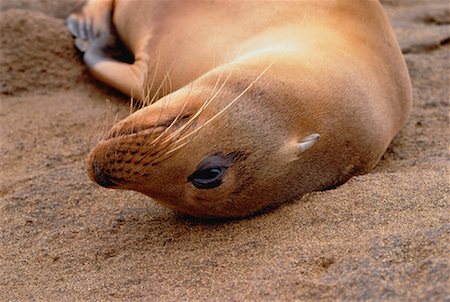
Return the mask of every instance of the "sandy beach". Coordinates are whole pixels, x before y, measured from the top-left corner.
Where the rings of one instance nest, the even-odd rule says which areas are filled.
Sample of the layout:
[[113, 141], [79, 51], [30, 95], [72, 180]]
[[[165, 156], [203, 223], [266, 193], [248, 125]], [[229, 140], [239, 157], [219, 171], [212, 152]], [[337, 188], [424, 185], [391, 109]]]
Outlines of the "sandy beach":
[[382, 2], [391, 20], [406, 60], [413, 84], [414, 105], [409, 121], [394, 140], [380, 162], [371, 173], [353, 178], [345, 184], [332, 190], [311, 193], [271, 211], [243, 220], [207, 222], [180, 215], [158, 205], [140, 193], [103, 189], [89, 180], [85, 172], [84, 158], [94, 135], [105, 120], [106, 113], [123, 117], [129, 113], [129, 98], [98, 82], [90, 75], [73, 45], [73, 41], [65, 26], [65, 19], [82, 0], [0, 0], [0, 301], [75, 301], [79, 300], [166, 301], [448, 301], [449, 297], [449, 247], [450, 237], [449, 208], [449, 128], [450, 14], [448, 0], [386, 0]]

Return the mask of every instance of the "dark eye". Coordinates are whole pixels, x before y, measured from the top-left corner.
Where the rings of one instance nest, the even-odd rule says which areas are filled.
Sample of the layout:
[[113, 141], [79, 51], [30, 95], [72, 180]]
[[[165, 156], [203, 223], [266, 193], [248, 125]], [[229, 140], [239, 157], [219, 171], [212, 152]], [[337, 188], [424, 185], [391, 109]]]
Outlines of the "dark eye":
[[222, 177], [226, 171], [226, 167], [215, 167], [207, 169], [198, 170], [188, 177], [188, 180], [196, 187], [200, 189], [208, 189], [220, 186], [222, 183]]

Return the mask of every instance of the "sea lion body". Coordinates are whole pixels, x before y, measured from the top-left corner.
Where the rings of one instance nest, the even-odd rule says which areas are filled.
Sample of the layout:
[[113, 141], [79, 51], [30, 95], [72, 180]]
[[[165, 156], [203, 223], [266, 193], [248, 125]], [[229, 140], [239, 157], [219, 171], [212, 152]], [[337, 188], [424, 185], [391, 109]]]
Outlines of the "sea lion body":
[[[102, 29], [96, 38], [90, 39], [84, 57], [93, 75], [124, 92], [142, 99], [148, 94], [163, 98], [136, 112], [114, 126], [107, 137], [92, 150], [86, 161], [91, 179], [107, 187], [137, 190], [176, 210], [197, 216], [245, 216], [269, 206], [291, 200], [305, 193], [339, 185], [354, 175], [369, 171], [380, 159], [392, 139], [407, 120], [411, 106], [411, 88], [408, 73], [395, 36], [378, 1], [341, 1], [259, 2], [236, 1], [204, 2], [179, 1], [161, 2], [135, 1], [111, 1], [100, 9], [96, 0], [89, 2], [76, 22], [82, 25], [85, 16], [97, 16], [97, 29], [107, 21], [104, 7], [112, 10], [112, 22], [118, 35], [135, 57], [133, 65], [113, 61], [101, 54]], [[68, 27], [74, 28], [74, 16]]]

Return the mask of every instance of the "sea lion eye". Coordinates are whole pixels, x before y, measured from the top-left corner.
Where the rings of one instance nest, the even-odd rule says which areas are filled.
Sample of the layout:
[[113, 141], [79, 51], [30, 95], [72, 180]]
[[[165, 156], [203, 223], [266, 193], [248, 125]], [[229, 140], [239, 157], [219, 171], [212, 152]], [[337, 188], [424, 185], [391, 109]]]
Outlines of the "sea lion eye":
[[196, 187], [200, 189], [209, 189], [220, 186], [222, 183], [222, 177], [226, 171], [227, 167], [212, 167], [214, 168], [209, 168], [198, 170], [188, 177], [188, 180]]
[[186, 179], [190, 182], [198, 189], [209, 189], [217, 187], [222, 184], [222, 179], [226, 172], [228, 168], [232, 166], [234, 162], [243, 157], [242, 152], [233, 152], [228, 154], [218, 153], [203, 158], [197, 167], [194, 173], [193, 173]]

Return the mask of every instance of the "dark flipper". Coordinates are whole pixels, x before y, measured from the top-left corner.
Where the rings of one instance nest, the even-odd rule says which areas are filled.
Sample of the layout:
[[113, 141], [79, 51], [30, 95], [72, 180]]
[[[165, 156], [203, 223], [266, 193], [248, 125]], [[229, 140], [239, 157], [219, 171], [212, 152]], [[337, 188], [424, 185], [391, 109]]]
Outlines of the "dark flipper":
[[[129, 95], [132, 95], [137, 98], [142, 98], [145, 82], [147, 70], [147, 57], [144, 46], [139, 52], [139, 60], [134, 60], [133, 54], [130, 56], [125, 50], [117, 36], [112, 20], [113, 9], [112, 0], [89, 0], [80, 12], [71, 14], [66, 21], [68, 29], [75, 39], [75, 45], [83, 54], [83, 59], [93, 75], [100, 80], [113, 87]], [[146, 44], [145, 40], [142, 45]]]

